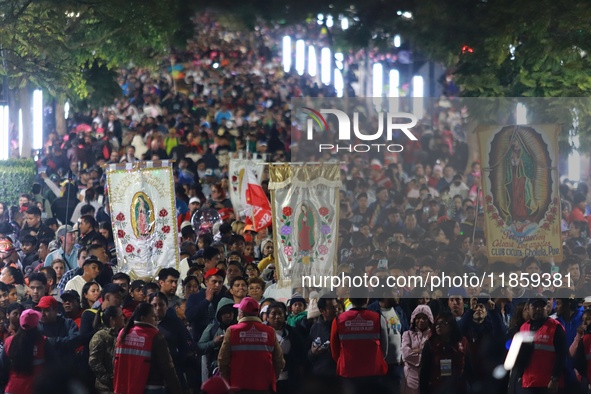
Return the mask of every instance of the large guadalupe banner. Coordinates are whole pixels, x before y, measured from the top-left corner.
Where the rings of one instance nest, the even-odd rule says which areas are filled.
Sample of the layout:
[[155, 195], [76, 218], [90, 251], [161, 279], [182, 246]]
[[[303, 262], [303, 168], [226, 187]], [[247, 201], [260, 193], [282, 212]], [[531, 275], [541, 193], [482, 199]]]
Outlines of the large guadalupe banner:
[[504, 126], [480, 127], [478, 132], [480, 147], [482, 170], [483, 203], [488, 256], [490, 259], [510, 262], [520, 262], [524, 257], [535, 256], [544, 261], [562, 262], [562, 251], [558, 163], [558, 125], [538, 125], [516, 126]]
[[123, 164], [111, 164], [106, 171], [111, 214], [119, 271], [127, 273], [133, 278], [154, 278], [160, 269], [166, 267], [178, 268], [179, 261], [174, 186], [171, 162], [166, 161], [157, 161]]
[[339, 164], [283, 164], [279, 165], [271, 165], [269, 170], [273, 218], [273, 237], [275, 241], [275, 258], [279, 275], [279, 287], [301, 287], [303, 275], [316, 276], [327, 276], [333, 274], [337, 259], [339, 190], [341, 185]]

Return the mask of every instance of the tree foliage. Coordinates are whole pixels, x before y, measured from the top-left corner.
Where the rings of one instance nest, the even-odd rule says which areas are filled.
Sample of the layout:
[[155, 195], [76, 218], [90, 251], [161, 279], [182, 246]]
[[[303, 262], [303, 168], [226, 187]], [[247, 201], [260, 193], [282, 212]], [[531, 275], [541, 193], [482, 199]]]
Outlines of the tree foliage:
[[3, 16], [0, 26], [0, 40], [4, 54], [1, 70], [11, 88], [25, 87], [29, 84], [41, 87], [53, 94], [74, 92], [83, 98], [88, 93], [84, 70], [86, 64], [95, 64], [110, 68], [131, 63], [139, 65], [154, 64], [170, 47], [172, 38], [179, 25], [177, 10], [181, 0], [91, 0], [0, 0], [0, 12]]

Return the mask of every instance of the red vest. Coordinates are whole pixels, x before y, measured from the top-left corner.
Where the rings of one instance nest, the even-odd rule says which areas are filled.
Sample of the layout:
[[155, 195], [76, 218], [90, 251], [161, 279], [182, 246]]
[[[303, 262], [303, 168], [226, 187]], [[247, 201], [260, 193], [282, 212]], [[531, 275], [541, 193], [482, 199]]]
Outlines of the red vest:
[[258, 322], [246, 321], [230, 327], [230, 344], [232, 353], [230, 365], [230, 386], [242, 390], [277, 390], [275, 385], [276, 379], [272, 356], [276, 340], [276, 335], [274, 329]]
[[[29, 394], [32, 389], [32, 385], [34, 378], [38, 374], [45, 363], [45, 342], [46, 338], [42, 337], [38, 344], [34, 347], [33, 354], [34, 359], [33, 363], [34, 367], [32, 375], [25, 375], [16, 373], [10, 370], [8, 382], [5, 389], [5, 392], [10, 393]], [[10, 356], [10, 349], [11, 343], [14, 338], [14, 335], [6, 339], [5, 346], [6, 354]]]
[[[525, 369], [522, 378], [522, 388], [543, 387], [547, 387], [551, 377], [556, 357], [554, 342], [554, 338], [557, 326], [561, 323], [549, 317], [546, 322], [534, 333], [534, 350], [531, 356], [529, 364]], [[521, 326], [520, 331], [525, 332], [530, 332], [530, 320]], [[563, 387], [563, 380], [561, 375], [558, 386]]]
[[119, 335], [115, 351], [114, 366], [114, 378], [113, 382], [114, 392], [118, 394], [143, 394], [148, 379], [151, 363], [152, 344], [155, 336], [158, 332], [157, 328], [145, 325], [135, 325], [129, 332], [122, 342], [123, 329]]
[[381, 318], [380, 314], [366, 309], [354, 309], [343, 313], [333, 322], [333, 331], [336, 329], [340, 343], [340, 349], [332, 354], [338, 354], [337, 365], [337, 375], [348, 378], [386, 375], [388, 367], [384, 359], [380, 344], [381, 328], [380, 320]]
[[583, 340], [583, 346], [586, 360], [587, 370], [587, 377], [590, 378], [591, 376], [591, 334], [585, 334], [583, 337], [582, 342]]

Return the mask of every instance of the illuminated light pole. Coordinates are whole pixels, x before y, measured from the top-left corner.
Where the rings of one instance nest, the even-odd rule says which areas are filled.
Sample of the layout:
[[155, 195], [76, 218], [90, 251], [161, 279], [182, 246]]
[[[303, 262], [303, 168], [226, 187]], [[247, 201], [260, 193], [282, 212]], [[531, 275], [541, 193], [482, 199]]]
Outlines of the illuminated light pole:
[[305, 70], [305, 44], [304, 40], [301, 39], [296, 41], [296, 46], [295, 57], [296, 55], [295, 64], [295, 68], [297, 72], [300, 76], [304, 74]]
[[37, 150], [42, 149], [43, 145], [43, 94], [41, 90], [38, 89], [33, 92], [33, 149]]
[[328, 47], [324, 47], [321, 51], [321, 82], [326, 85], [328, 85], [331, 83], [332, 65], [331, 51]]
[[399, 93], [400, 75], [398, 70], [394, 69], [389, 71], [389, 90], [388, 94], [389, 100], [389, 110], [393, 113], [398, 112], [399, 108]]
[[0, 107], [0, 160], [5, 160], [9, 159], [10, 147], [9, 124], [9, 106], [3, 103]]
[[288, 36], [284, 36], [283, 38], [282, 55], [283, 62], [284, 72], [288, 73], [290, 71], [291, 67], [291, 38]]
[[422, 76], [414, 76], [412, 79], [412, 86], [413, 108], [413, 113], [419, 120], [423, 118], [424, 112], [424, 80]]
[[317, 59], [315, 47], [311, 44], [308, 48], [308, 74], [314, 78], [317, 74]]

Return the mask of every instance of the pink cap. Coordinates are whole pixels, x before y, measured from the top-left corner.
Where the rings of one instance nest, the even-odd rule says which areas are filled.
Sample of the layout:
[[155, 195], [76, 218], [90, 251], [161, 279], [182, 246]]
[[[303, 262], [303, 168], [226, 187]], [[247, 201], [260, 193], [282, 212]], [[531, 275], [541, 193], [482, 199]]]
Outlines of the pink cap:
[[23, 312], [20, 317], [20, 326], [24, 329], [32, 329], [37, 327], [41, 317], [41, 313], [32, 309], [28, 309]]
[[234, 304], [233, 306], [246, 313], [258, 313], [260, 308], [259, 303], [254, 299], [250, 297], [246, 297], [238, 304]]

